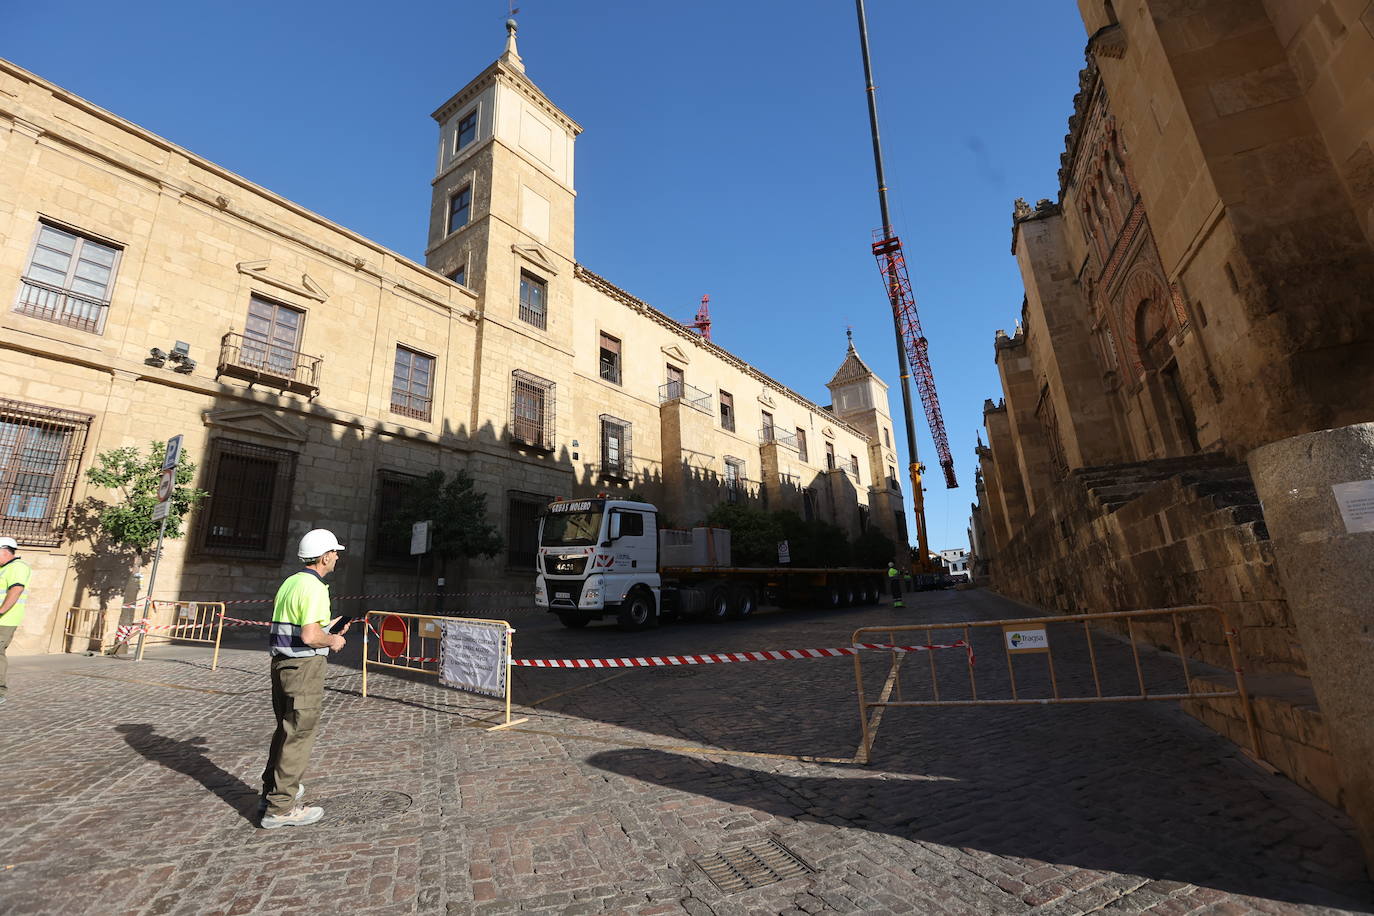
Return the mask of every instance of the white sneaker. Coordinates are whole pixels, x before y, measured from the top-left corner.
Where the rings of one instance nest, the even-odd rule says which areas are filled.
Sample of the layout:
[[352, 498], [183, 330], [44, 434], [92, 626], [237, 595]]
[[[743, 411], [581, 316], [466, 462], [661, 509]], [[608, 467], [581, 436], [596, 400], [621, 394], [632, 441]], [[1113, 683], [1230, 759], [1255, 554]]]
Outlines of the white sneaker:
[[[269, 805], [266, 796], [261, 796], [258, 808], [258, 814], [260, 818], [267, 813]], [[300, 802], [305, 792], [305, 785], [301, 782], [298, 786], [298, 790], [295, 796], [295, 801]]]
[[261, 818], [260, 826], [265, 829], [272, 829], [291, 826], [307, 826], [318, 822], [323, 816], [323, 808], [315, 806], [297, 806], [285, 815], [265, 815]]

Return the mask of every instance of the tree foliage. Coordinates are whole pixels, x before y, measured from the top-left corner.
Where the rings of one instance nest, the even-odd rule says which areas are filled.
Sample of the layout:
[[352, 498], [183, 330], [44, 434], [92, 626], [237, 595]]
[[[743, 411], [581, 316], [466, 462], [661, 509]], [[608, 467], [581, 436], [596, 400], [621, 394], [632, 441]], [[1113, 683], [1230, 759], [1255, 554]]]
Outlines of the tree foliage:
[[394, 515], [381, 532], [384, 537], [408, 541], [413, 523], [428, 520], [432, 522], [431, 531], [432, 549], [442, 567], [452, 558], [484, 556], [493, 557], [505, 546], [499, 532], [486, 518], [486, 495], [476, 491], [472, 480], [466, 472], [460, 469], [449, 480], [443, 471], [435, 471], [415, 481], [404, 491]]
[[883, 567], [896, 559], [896, 547], [894, 542], [875, 526], [871, 524], [854, 542], [854, 561], [857, 566], [866, 567]]
[[[794, 511], [769, 512], [753, 507], [727, 503], [716, 506], [707, 517], [705, 524], [726, 528], [731, 531], [732, 562], [744, 566], [777, 566], [777, 544], [784, 540], [789, 541], [790, 565], [798, 567], [831, 568], [853, 565], [856, 551], [840, 528], [820, 520], [806, 521]], [[891, 557], [890, 553], [879, 565], [884, 565]]]
[[[119, 498], [113, 502], [92, 498], [89, 506], [99, 533], [114, 547], [131, 549], [141, 562], [145, 554], [156, 543], [161, 522], [152, 520], [166, 447], [166, 442], [152, 441], [142, 454], [136, 446], [126, 446], [98, 454], [93, 465], [86, 473], [87, 480], [94, 485], [118, 492]], [[175, 485], [166, 521], [165, 538], [178, 539], [185, 533], [185, 520], [190, 511], [207, 495], [206, 491], [189, 486], [194, 476], [196, 466], [183, 448], [180, 454], [175, 476]]]

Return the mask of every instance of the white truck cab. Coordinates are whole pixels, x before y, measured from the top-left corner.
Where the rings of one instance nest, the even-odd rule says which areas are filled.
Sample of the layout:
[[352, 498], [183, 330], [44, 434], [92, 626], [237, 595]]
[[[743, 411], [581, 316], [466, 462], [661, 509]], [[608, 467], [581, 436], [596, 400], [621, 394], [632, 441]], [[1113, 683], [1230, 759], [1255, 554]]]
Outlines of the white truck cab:
[[558, 615], [563, 625], [578, 628], [593, 619], [614, 614], [624, 629], [640, 629], [657, 625], [661, 608], [657, 511], [652, 504], [600, 496], [595, 498], [559, 500], [549, 505], [540, 523], [535, 603]]

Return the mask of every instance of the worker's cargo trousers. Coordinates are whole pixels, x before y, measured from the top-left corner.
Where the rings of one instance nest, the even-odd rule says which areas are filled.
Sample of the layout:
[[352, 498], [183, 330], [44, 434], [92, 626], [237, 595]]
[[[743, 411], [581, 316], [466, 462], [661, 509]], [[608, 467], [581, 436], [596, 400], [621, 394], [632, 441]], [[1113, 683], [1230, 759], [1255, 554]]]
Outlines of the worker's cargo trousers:
[[295, 807], [298, 788], [309, 761], [320, 716], [327, 657], [317, 655], [303, 658], [273, 656], [271, 662], [272, 700], [277, 723], [266, 767], [263, 774], [263, 794], [268, 804], [268, 814], [285, 815]]

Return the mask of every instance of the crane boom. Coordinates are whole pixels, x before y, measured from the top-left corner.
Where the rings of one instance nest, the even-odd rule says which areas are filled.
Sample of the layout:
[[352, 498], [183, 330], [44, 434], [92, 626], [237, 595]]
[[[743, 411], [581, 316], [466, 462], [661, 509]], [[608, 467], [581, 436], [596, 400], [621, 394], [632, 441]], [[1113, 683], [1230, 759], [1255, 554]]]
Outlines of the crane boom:
[[898, 323], [907, 361], [915, 378], [917, 387], [947, 486], [954, 489], [958, 486], [940, 404], [928, 355], [928, 343], [921, 326], [900, 240], [889, 227], [876, 231], [873, 251], [887, 286], [890, 303]]
[[951, 488], [956, 486], [952, 460], [927, 352], [927, 342], [920, 324], [900, 242], [891, 225], [878, 122], [875, 85], [873, 81], [863, 0], [855, 0], [865, 81], [878, 195], [882, 224], [872, 248], [885, 282], [892, 311], [911, 476], [913, 514], [916, 522], [918, 555], [912, 564], [913, 571], [932, 572], [924, 508], [923, 467], [918, 459], [908, 367], [914, 370], [922, 401], [947, 484]]

